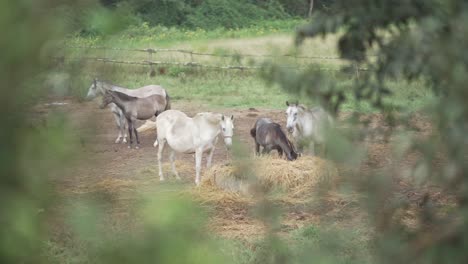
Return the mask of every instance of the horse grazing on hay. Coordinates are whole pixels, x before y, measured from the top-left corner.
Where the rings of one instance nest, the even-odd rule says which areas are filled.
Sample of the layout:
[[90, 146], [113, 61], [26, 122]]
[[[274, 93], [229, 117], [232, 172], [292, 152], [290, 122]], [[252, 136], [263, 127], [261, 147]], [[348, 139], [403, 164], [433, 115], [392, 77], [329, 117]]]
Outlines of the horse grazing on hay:
[[[104, 95], [106, 91], [117, 91], [133, 97], [142, 98], [150, 96], [155, 94], [165, 97], [166, 103], [166, 110], [171, 109], [170, 99], [169, 95], [163, 87], [156, 85], [149, 85], [145, 86], [135, 89], [129, 89], [110, 84], [106, 82], [94, 79], [88, 91], [86, 99], [93, 99], [100, 95]], [[120, 143], [118, 142], [127, 143], [127, 134], [126, 129], [128, 125], [125, 116], [119, 107], [117, 107], [114, 103], [110, 103], [110, 109], [114, 116], [117, 127], [119, 131], [118, 137], [116, 138], [115, 143]]]
[[102, 109], [111, 103], [115, 104], [121, 111], [125, 117], [127, 121], [128, 125], [128, 131], [130, 136], [129, 147], [131, 149], [133, 142], [132, 131], [134, 131], [137, 143], [136, 148], [139, 148], [140, 143], [137, 131], [135, 125], [136, 119], [142, 120], [146, 120], [154, 116], [158, 116], [159, 114], [167, 109], [167, 103], [166, 98], [158, 94], [154, 94], [144, 98], [139, 98], [128, 95], [117, 91], [113, 91], [107, 90], [102, 98], [102, 102], [100, 108]]
[[256, 146], [256, 154], [259, 155], [261, 145], [263, 148], [262, 153], [265, 154], [270, 152], [271, 150], [276, 149], [280, 157], [282, 157], [284, 151], [286, 155], [287, 159], [291, 161], [297, 159], [298, 154], [296, 152], [292, 143], [288, 139], [285, 134], [282, 130], [280, 125], [274, 122], [268, 118], [259, 118], [256, 122], [254, 126], [250, 131], [251, 136], [254, 138]]
[[309, 109], [297, 102], [291, 104], [286, 100], [287, 110], [286, 109], [287, 119], [286, 129], [292, 136], [301, 153], [304, 145], [308, 145], [310, 151], [313, 156], [315, 153], [314, 144], [319, 144], [324, 146], [326, 139], [326, 133], [328, 129], [332, 127], [334, 122], [332, 117], [321, 107], [316, 107]]
[[175, 168], [175, 152], [184, 153], [195, 153], [195, 159], [196, 175], [195, 182], [197, 186], [201, 183], [200, 175], [202, 156], [204, 152], [209, 152], [207, 160], [207, 167], [210, 167], [216, 143], [220, 134], [222, 134], [226, 146], [230, 147], [232, 144], [232, 139], [234, 126], [233, 123], [233, 116], [227, 117], [221, 114], [210, 113], [206, 112], [197, 114], [192, 118], [188, 117], [185, 113], [175, 110], [167, 110], [161, 114], [156, 118], [157, 138], [154, 144], [155, 147], [158, 146], [158, 161], [160, 181], [164, 180], [161, 163], [163, 150], [166, 142], [171, 149], [170, 158], [172, 170], [178, 180], [180, 178]]

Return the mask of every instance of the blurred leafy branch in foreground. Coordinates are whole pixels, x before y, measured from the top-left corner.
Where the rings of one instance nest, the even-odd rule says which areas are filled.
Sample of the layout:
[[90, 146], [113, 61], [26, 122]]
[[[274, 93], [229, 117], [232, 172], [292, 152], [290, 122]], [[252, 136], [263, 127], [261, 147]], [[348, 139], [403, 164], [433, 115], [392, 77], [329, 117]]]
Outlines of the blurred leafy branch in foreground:
[[[422, 212], [418, 219], [421, 224], [416, 230], [407, 230], [395, 214], [408, 204], [388, 203], [393, 194], [387, 179], [393, 172], [389, 171], [367, 191], [368, 200], [378, 233], [376, 240], [377, 256], [381, 257], [379, 263], [466, 263], [468, 259], [467, 249], [468, 233], [468, 164], [467, 160], [468, 128], [468, 54], [468, 2], [453, 0], [399, 0], [395, 1], [377, 0], [349, 0], [335, 2], [334, 10], [340, 10], [332, 15], [321, 12], [316, 13], [310, 24], [298, 30], [296, 40], [299, 45], [307, 38], [339, 34], [338, 46], [341, 57], [348, 60], [349, 64], [343, 71], [353, 70], [356, 65], [368, 69], [359, 73], [352, 85], [346, 87], [338, 86], [337, 82], [322, 72], [313, 68], [301, 73], [292, 73], [273, 65], [267, 66], [264, 73], [267, 79], [280, 83], [285, 89], [317, 99], [336, 113], [344, 101], [351, 96], [358, 100], [369, 102], [388, 117], [389, 124], [393, 126], [402, 125], [407, 129], [400, 139], [406, 143], [398, 152], [402, 155], [413, 152], [421, 154], [411, 176], [418, 182], [437, 183], [450, 193], [456, 196], [457, 210], [443, 217], [431, 211], [427, 195], [421, 202]], [[387, 85], [388, 80], [399, 80], [403, 82], [424, 81], [432, 90], [435, 96], [422, 110], [424, 115], [430, 118], [434, 132], [427, 138], [415, 137], [410, 133], [411, 127], [407, 121], [411, 114], [404, 106], [397, 108], [387, 103], [386, 98], [390, 98], [393, 92]], [[435, 158], [443, 156], [443, 165], [434, 166]]]
[[[120, 232], [106, 229], [102, 217], [102, 204], [106, 199], [89, 197], [72, 202], [57, 194], [54, 180], [65, 176], [81, 161], [80, 136], [71, 127], [69, 120], [63, 113], [49, 113], [44, 119], [39, 108], [50, 95], [46, 83], [48, 76], [54, 69], [51, 59], [56, 51], [55, 45], [73, 30], [73, 25], [69, 23], [71, 17], [85, 12], [90, 15], [92, 27], [106, 35], [114, 33], [122, 26], [117, 16], [97, 7], [96, 1], [60, 1], [50, 0], [30, 1], [14, 1], [0, 2], [0, 28], [3, 32], [1, 40], [0, 85], [2, 93], [0, 105], [1, 136], [0, 157], [0, 196], [2, 200], [0, 207], [0, 262], [5, 263], [97, 262], [104, 263], [154, 262], [159, 263], [218, 263], [225, 262], [203, 226], [205, 217], [199, 208], [190, 202], [177, 198], [164, 197], [168, 203], [156, 202], [154, 197], [144, 198], [145, 203], [134, 203], [134, 215], [139, 221], [138, 227]], [[62, 228], [63, 236], [71, 235], [73, 242], [68, 245], [57, 245], [51, 241], [51, 230], [58, 227]], [[64, 218], [55, 213], [57, 207], [65, 206]], [[68, 74], [80, 74], [79, 68]], [[79, 256], [73, 253], [79, 250], [85, 251]]]

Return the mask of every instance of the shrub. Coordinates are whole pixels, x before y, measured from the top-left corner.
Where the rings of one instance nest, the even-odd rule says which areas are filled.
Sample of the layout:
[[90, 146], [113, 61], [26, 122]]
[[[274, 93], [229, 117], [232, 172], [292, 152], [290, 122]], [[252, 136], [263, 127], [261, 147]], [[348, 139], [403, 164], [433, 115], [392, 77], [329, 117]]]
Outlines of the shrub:
[[227, 28], [239, 28], [254, 24], [257, 21], [261, 20], [282, 19], [289, 16], [282, 10], [280, 5], [267, 5], [266, 8], [262, 8], [249, 2], [244, 0], [240, 1], [218, 0], [206, 0], [194, 10], [194, 12], [188, 15], [185, 25], [189, 27], [211, 29], [222, 27]]

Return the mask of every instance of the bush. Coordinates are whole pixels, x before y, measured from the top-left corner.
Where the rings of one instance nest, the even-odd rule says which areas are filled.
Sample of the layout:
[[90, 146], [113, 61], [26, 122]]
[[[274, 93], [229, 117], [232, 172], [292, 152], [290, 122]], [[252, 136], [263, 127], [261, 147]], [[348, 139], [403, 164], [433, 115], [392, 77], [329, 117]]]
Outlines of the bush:
[[263, 8], [244, 0], [240, 1], [218, 0], [206, 0], [191, 13], [187, 17], [187, 22], [184, 24], [189, 27], [196, 28], [212, 29], [221, 27], [228, 28], [238, 28], [252, 25], [261, 20], [283, 19], [289, 16], [281, 9], [281, 6], [273, 4], [267, 5]]

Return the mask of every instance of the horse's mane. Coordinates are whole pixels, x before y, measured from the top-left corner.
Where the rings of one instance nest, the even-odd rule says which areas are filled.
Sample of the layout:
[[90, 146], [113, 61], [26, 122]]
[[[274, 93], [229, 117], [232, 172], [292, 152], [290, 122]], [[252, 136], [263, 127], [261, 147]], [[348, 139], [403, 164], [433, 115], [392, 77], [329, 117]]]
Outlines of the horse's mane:
[[302, 104], [300, 104], [296, 106], [303, 111], [310, 111], [310, 109], [306, 106]]
[[112, 91], [108, 91], [112, 93], [121, 99], [125, 101], [130, 101], [138, 99], [137, 97], [130, 96], [124, 93], [116, 91], [114, 91], [110, 90]]
[[97, 83], [101, 83], [106, 85], [114, 87], [128, 89], [119, 85], [117, 85], [107, 80], [105, 80], [97, 79], [96, 81]]
[[207, 112], [201, 112], [203, 113], [199, 113], [194, 116], [193, 119], [204, 119], [210, 123], [214, 124], [218, 124], [221, 120], [222, 119], [222, 115], [217, 113]]

